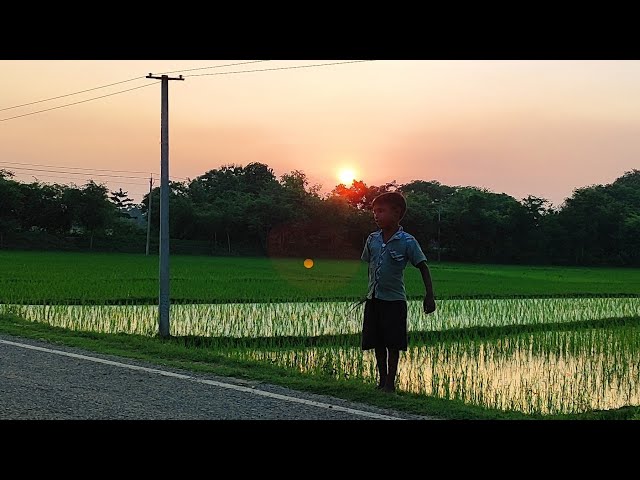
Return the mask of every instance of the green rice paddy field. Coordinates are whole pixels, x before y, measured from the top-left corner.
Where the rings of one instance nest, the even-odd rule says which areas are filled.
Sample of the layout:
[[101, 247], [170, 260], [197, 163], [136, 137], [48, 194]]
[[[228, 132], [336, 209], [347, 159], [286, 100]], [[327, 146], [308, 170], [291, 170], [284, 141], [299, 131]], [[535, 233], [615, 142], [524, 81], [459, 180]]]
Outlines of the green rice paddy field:
[[305, 268], [301, 259], [235, 258], [180, 256], [171, 257], [171, 339], [157, 337], [158, 257], [145, 255], [14, 252], [0, 252], [0, 333], [28, 336], [192, 369], [257, 379], [444, 418], [640, 418], [640, 269], [538, 267], [431, 263], [438, 310], [428, 317], [420, 310], [424, 288], [417, 270], [409, 266], [405, 273], [409, 310], [409, 350], [401, 356], [396, 396], [375, 391], [375, 357], [358, 347], [362, 308], [353, 305], [366, 291], [366, 264], [358, 261], [316, 260], [312, 269]]

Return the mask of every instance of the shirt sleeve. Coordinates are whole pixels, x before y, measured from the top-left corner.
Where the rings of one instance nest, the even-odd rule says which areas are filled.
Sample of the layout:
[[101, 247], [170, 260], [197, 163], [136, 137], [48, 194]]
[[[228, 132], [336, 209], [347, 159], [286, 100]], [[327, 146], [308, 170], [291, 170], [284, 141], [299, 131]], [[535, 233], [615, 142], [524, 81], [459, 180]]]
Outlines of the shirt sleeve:
[[417, 240], [414, 238], [407, 241], [407, 251], [408, 259], [412, 264], [412, 265], [417, 267], [422, 261], [428, 261], [420, 246]]
[[361, 255], [361, 260], [367, 262], [367, 264], [370, 260], [370, 249], [369, 245], [370, 239], [372, 237], [369, 236], [366, 241], [365, 244], [363, 251]]

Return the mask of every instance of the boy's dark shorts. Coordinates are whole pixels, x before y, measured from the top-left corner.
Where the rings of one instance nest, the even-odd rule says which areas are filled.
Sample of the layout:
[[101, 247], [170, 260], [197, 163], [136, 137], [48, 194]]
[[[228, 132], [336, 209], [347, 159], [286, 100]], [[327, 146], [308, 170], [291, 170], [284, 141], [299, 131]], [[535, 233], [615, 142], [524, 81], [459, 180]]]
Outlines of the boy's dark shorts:
[[403, 300], [395, 301], [387, 301], [374, 298], [366, 300], [364, 313], [361, 348], [365, 350], [376, 348], [388, 348], [406, 351], [408, 342], [407, 329], [407, 302]]

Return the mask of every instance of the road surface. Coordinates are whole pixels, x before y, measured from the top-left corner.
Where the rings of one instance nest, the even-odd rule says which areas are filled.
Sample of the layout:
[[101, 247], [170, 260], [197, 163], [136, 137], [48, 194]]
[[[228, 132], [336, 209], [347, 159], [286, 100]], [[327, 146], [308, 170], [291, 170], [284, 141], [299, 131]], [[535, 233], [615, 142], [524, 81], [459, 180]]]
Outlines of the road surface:
[[428, 418], [374, 407], [325, 396], [299, 392], [278, 386], [162, 367], [135, 360], [90, 352], [79, 349], [0, 334], [0, 419], [39, 420], [398, 420], [423, 420]]

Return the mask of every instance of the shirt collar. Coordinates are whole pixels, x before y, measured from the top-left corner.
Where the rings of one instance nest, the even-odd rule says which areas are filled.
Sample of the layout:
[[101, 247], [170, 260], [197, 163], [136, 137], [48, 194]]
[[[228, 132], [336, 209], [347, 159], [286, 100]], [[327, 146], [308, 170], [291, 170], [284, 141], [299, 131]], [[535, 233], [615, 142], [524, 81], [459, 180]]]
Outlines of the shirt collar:
[[[389, 239], [387, 243], [388, 243], [397, 238], [400, 238], [400, 236], [403, 232], [403, 228], [400, 224], [399, 228], [393, 236]], [[382, 229], [379, 229], [379, 230], [375, 232], [380, 238], [382, 241], [383, 237]]]

